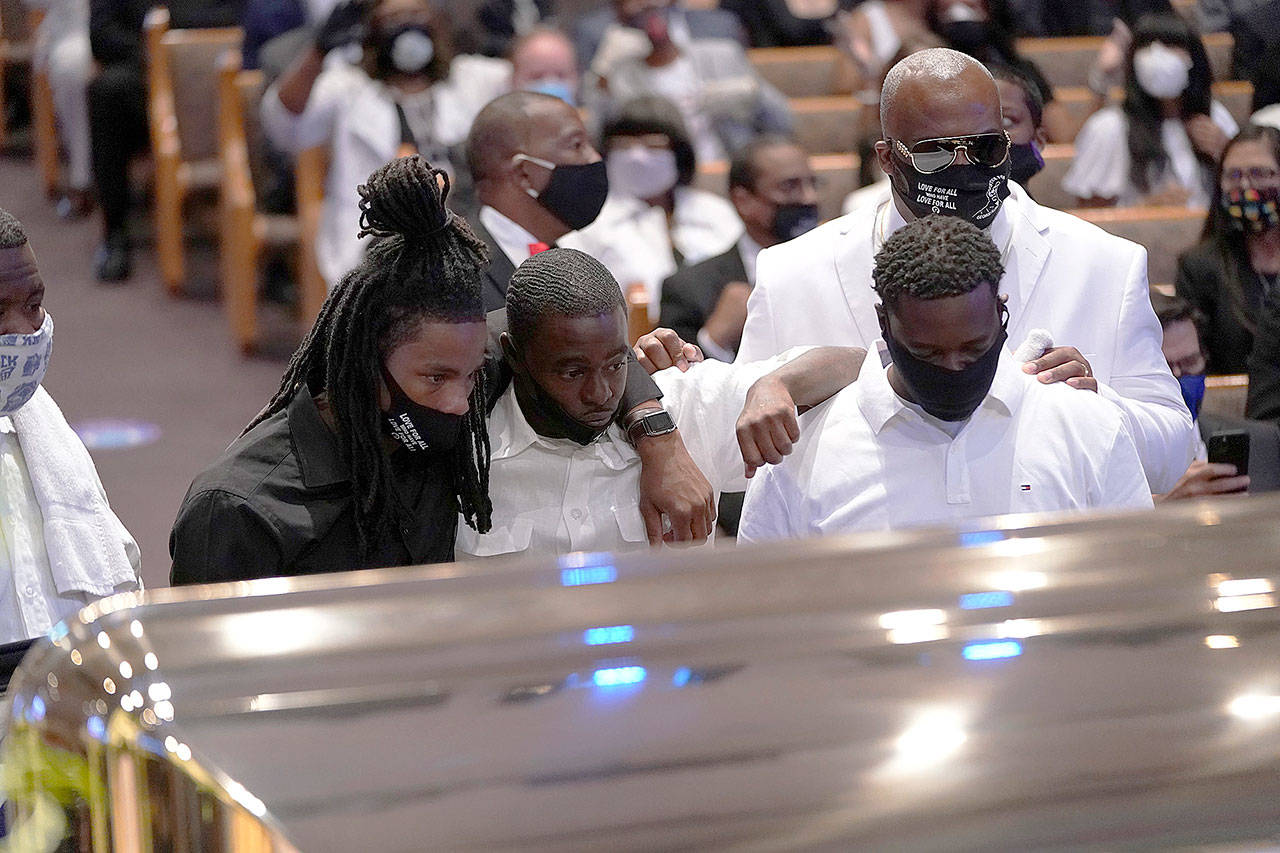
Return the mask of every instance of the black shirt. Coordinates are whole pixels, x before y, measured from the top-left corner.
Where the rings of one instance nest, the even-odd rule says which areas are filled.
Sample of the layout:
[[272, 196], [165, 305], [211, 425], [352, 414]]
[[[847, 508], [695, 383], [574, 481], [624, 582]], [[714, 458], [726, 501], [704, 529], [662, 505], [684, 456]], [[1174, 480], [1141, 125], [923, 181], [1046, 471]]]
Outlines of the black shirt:
[[1175, 290], [1178, 295], [1188, 300], [1203, 316], [1204, 326], [1200, 332], [1209, 374], [1237, 374], [1246, 372], [1249, 355], [1254, 345], [1254, 335], [1238, 315], [1242, 311], [1257, 323], [1267, 300], [1263, 284], [1245, 257], [1233, 257], [1234, 271], [1243, 291], [1243, 306], [1237, 307], [1224, 286], [1227, 273], [1217, 249], [1210, 243], [1201, 243], [1180, 256]]
[[353, 507], [349, 467], [340, 458], [338, 443], [310, 394], [303, 390], [281, 411], [262, 422], [232, 444], [216, 462], [195, 479], [184, 500], [171, 534], [172, 584], [183, 584], [308, 574], [452, 560], [458, 512], [454, 489], [452, 456], [441, 457], [398, 450], [391, 454], [398, 499], [408, 521], [374, 542], [369, 558], [360, 559]]

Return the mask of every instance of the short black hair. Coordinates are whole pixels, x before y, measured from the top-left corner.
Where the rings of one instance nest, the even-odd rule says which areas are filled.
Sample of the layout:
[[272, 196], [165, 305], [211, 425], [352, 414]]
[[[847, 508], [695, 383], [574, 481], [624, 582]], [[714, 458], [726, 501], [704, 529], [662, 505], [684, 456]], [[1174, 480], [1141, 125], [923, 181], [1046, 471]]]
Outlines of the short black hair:
[[619, 136], [637, 136], [656, 133], [666, 135], [670, 141], [676, 160], [679, 185], [684, 186], [691, 184], [696, 174], [697, 163], [695, 152], [688, 129], [677, 106], [668, 99], [654, 95], [646, 95], [631, 99], [622, 104], [616, 113], [606, 120], [602, 129], [602, 154], [608, 154], [612, 138]]
[[534, 335], [540, 320], [549, 315], [569, 317], [595, 317], [626, 306], [618, 281], [598, 260], [576, 249], [554, 248], [532, 256], [518, 267], [510, 279], [506, 299], [506, 307], [509, 332], [517, 348], [522, 348]]
[[985, 284], [995, 293], [1004, 270], [999, 251], [988, 235], [969, 222], [955, 217], [932, 215], [910, 222], [890, 236], [875, 256], [872, 275], [875, 289], [887, 309], [893, 307], [903, 295], [928, 300], [967, 294]]
[[1024, 95], [1024, 100], [1034, 126], [1039, 129], [1042, 123], [1045, 98], [1039, 85], [1025, 70], [1008, 64], [992, 62], [987, 64], [987, 68], [997, 82], [1002, 81], [1008, 82], [1020, 88]]
[[754, 191], [760, 176], [760, 171], [757, 160], [762, 151], [778, 147], [796, 147], [797, 143], [789, 137], [778, 134], [766, 134], [758, 137], [736, 151], [731, 160], [728, 173], [728, 186], [730, 190], [736, 187], [741, 187], [750, 191]]
[[466, 140], [466, 159], [473, 181], [477, 183], [494, 177], [500, 173], [503, 165], [529, 144], [529, 121], [540, 106], [558, 105], [565, 103], [557, 97], [536, 92], [516, 91], [499, 96], [484, 107], [474, 120]]
[[20, 221], [7, 211], [0, 209], [0, 249], [10, 249], [20, 247], [28, 243], [28, 238]]

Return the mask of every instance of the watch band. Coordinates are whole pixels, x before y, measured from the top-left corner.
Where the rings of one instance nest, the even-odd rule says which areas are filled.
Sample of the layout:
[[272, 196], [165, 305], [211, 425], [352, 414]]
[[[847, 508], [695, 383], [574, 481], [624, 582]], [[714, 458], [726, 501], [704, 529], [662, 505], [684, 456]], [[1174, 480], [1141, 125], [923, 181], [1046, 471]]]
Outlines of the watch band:
[[669, 413], [661, 409], [655, 409], [636, 417], [627, 427], [627, 438], [634, 445], [640, 437], [664, 435], [675, 431], [677, 427], [673, 419]]

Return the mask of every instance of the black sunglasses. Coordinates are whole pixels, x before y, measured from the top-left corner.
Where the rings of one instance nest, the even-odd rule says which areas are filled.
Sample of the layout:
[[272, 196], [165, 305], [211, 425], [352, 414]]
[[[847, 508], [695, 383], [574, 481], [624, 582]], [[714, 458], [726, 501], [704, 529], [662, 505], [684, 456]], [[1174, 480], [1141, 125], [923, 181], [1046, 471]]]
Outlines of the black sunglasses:
[[928, 174], [939, 172], [954, 164], [960, 151], [964, 150], [970, 162], [980, 166], [993, 167], [1001, 165], [1009, 155], [1011, 141], [1005, 131], [994, 132], [965, 136], [937, 138], [921, 140], [913, 144], [909, 149], [899, 140], [889, 140], [898, 154], [909, 161], [917, 172]]

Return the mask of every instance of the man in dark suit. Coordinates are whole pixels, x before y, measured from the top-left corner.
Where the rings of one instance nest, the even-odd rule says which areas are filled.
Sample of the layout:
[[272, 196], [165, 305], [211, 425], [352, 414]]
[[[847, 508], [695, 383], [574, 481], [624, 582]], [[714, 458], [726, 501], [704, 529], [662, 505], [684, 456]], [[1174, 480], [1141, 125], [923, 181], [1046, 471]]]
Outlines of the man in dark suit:
[[741, 149], [732, 160], [729, 173], [730, 198], [745, 227], [745, 234], [724, 253], [674, 273], [662, 286], [660, 325], [673, 329], [686, 341], [697, 341], [708, 356], [732, 362], [745, 324], [747, 298], [754, 281], [756, 258], [760, 250], [798, 236], [818, 224], [816, 180], [804, 151], [786, 137], [762, 137]]
[[608, 188], [604, 163], [592, 144], [578, 112], [556, 96], [520, 91], [501, 96], [485, 107], [474, 121], [467, 142], [467, 158], [480, 207], [477, 216], [469, 218], [475, 231], [490, 247], [491, 259], [483, 301], [487, 312], [504, 307], [509, 280], [516, 267], [530, 256], [555, 245], [561, 237], [594, 221], [604, 203]]
[[130, 246], [126, 226], [129, 204], [128, 164], [133, 155], [147, 148], [146, 93], [143, 72], [143, 20], [150, 7], [164, 5], [169, 9], [171, 28], [202, 28], [240, 25], [245, 0], [171, 0], [160, 5], [155, 0], [91, 0], [89, 31], [92, 54], [101, 71], [90, 83], [87, 93], [94, 178], [104, 221], [104, 242], [95, 259], [95, 275], [101, 281], [119, 281], [130, 275]]

